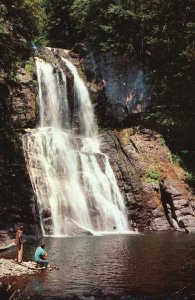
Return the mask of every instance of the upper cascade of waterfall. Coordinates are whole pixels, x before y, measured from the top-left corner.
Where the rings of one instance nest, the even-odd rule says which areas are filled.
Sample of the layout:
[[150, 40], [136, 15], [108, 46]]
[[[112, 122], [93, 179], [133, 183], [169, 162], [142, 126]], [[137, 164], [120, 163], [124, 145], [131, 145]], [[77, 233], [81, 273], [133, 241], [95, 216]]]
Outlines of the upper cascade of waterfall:
[[37, 197], [43, 234], [56, 235], [77, 235], [89, 233], [96, 234], [100, 232], [128, 232], [128, 223], [125, 205], [107, 156], [100, 152], [97, 130], [92, 105], [87, 88], [83, 81], [80, 77], [75, 66], [71, 62], [66, 59], [62, 58], [62, 61], [73, 75], [74, 79], [74, 114], [78, 123], [76, 130], [70, 120], [70, 116], [66, 77], [62, 67], [54, 66], [37, 58], [36, 63], [39, 86], [39, 106], [40, 126], [31, 132], [23, 136], [23, 145], [24, 153], [33, 188]]
[[40, 125], [41, 127], [48, 126], [59, 128], [69, 128], [70, 125], [68, 116], [69, 112], [67, 98], [66, 78], [61, 68], [55, 69], [52, 65], [41, 60], [37, 58], [36, 63], [37, 74], [39, 87], [39, 107]]
[[78, 112], [78, 117], [80, 132], [85, 138], [85, 142], [84, 149], [88, 150], [90, 149], [95, 152], [99, 152], [99, 146], [97, 130], [96, 122], [95, 121], [93, 109], [91, 101], [88, 90], [84, 82], [79, 75], [79, 74], [76, 67], [68, 60], [62, 57], [62, 61], [64, 61], [67, 67], [71, 72], [74, 77], [74, 87], [75, 107], [75, 111]]

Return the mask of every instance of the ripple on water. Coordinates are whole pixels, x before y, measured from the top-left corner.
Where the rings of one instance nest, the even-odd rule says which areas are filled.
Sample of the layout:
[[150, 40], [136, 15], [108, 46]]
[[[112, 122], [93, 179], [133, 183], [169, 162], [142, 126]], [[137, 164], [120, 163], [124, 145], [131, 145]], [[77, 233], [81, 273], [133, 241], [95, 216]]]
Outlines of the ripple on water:
[[[164, 300], [166, 295], [174, 298], [174, 293], [179, 293], [191, 299], [195, 293], [194, 273], [195, 271], [195, 240], [193, 236], [179, 233], [153, 233], [144, 235], [114, 235], [68, 238], [53, 238], [45, 237], [44, 239], [49, 256], [50, 263], [59, 266], [59, 270], [54, 270], [50, 272], [43, 272], [38, 275], [15, 280], [16, 284], [29, 295], [38, 295], [40, 299], [43, 297], [48, 300], [52, 296], [60, 299], [69, 295], [75, 295], [80, 296], [90, 292], [93, 289], [99, 289], [104, 294], [121, 295], [125, 294], [130, 295], [145, 295], [154, 296]], [[25, 246], [25, 259], [32, 259], [37, 244], [35, 245]], [[3, 255], [12, 258], [15, 254], [12, 248]]]

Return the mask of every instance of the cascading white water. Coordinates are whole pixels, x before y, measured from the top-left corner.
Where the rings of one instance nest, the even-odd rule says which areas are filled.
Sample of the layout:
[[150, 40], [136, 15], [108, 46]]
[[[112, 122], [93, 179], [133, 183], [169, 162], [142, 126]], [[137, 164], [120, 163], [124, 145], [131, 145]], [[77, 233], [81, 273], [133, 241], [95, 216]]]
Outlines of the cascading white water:
[[86, 139], [83, 139], [83, 146], [86, 151], [99, 152], [100, 152], [97, 131], [97, 127], [94, 119], [94, 115], [92, 106], [88, 90], [85, 85], [83, 81], [80, 77], [76, 68], [71, 62], [64, 58], [62, 58], [66, 65], [73, 75], [74, 77], [74, 91], [75, 103], [76, 109], [78, 113], [79, 128], [80, 132], [83, 136]]
[[116, 232], [124, 232], [128, 231], [128, 224], [125, 205], [109, 162], [108, 157], [100, 152], [97, 130], [92, 107], [88, 91], [84, 83], [79, 76], [76, 68], [70, 61], [63, 59], [63, 61], [74, 77], [74, 92], [75, 110], [78, 120], [78, 133], [70, 126], [69, 117], [69, 110], [67, 98], [66, 78], [62, 70], [42, 61], [37, 58], [36, 63], [39, 86], [39, 105], [40, 127], [23, 136], [23, 147], [28, 169], [33, 187], [36, 194], [40, 211], [41, 222], [43, 234], [56, 235], [75, 235], [90, 232], [94, 234], [98, 232], [113, 232], [116, 226]]

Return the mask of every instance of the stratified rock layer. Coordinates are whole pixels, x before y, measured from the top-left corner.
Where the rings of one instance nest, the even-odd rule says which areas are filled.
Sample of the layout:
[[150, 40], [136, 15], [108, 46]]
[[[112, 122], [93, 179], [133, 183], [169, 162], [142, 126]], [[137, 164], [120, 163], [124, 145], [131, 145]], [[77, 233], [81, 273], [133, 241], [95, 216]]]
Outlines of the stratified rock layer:
[[195, 215], [194, 206], [195, 200], [189, 187], [185, 182], [187, 174], [179, 165], [172, 162], [171, 154], [160, 135], [150, 130], [139, 130], [134, 128], [117, 131], [107, 132], [102, 135], [103, 142], [102, 145], [102, 150], [110, 155], [110, 160], [120, 187], [123, 193], [129, 213], [129, 218], [133, 227], [139, 230], [176, 230], [190, 232], [195, 232]]

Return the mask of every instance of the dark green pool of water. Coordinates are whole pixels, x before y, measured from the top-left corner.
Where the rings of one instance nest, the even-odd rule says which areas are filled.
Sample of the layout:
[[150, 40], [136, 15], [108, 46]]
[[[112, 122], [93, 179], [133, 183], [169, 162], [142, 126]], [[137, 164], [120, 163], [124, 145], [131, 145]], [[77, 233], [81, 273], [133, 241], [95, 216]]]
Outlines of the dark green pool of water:
[[[29, 295], [31, 299], [131, 299], [195, 299], [195, 236], [181, 233], [152, 233], [141, 235], [114, 235], [85, 237], [53, 238], [43, 238], [46, 244], [46, 249], [49, 254], [49, 262], [59, 267], [59, 270], [43, 271], [39, 274], [15, 278], [11, 281], [18, 286], [25, 295]], [[24, 260], [33, 259], [34, 251], [38, 243], [24, 246]], [[14, 257], [15, 253], [15, 248], [0, 255], [9, 258]]]

